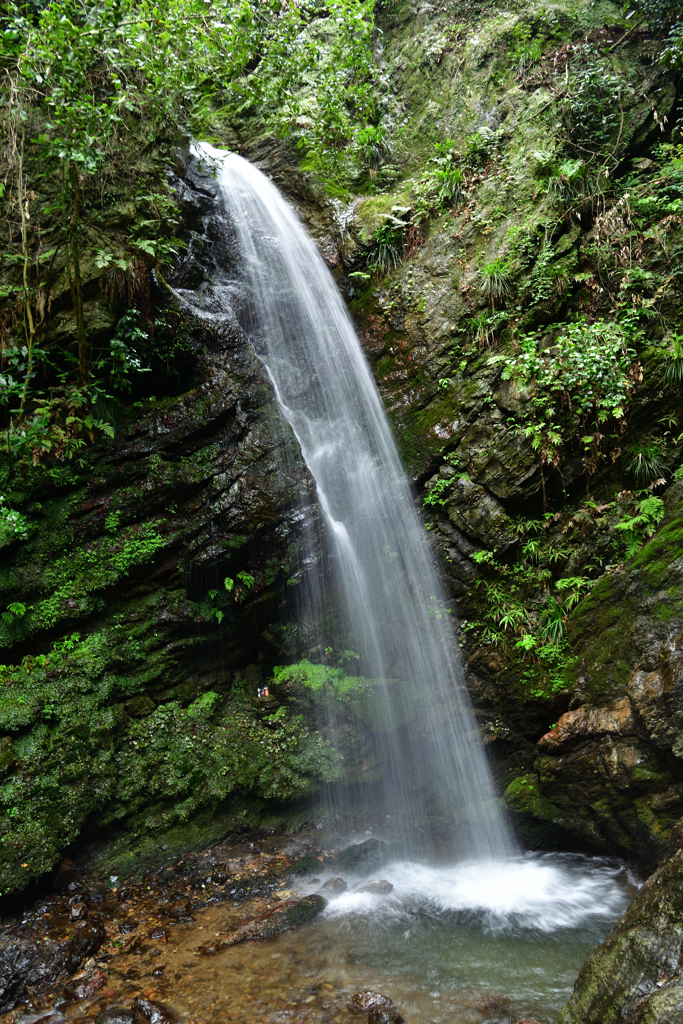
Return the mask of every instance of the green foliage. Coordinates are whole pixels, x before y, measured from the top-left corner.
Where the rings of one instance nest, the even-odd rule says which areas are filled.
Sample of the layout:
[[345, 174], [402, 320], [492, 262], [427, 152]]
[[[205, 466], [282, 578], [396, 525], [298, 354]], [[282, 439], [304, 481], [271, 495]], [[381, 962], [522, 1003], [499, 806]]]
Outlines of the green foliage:
[[[506, 652], [518, 677], [522, 693], [526, 697], [545, 699], [567, 686], [567, 673], [574, 663], [574, 656], [565, 635], [565, 625], [568, 614], [594, 586], [599, 577], [591, 575], [567, 576], [564, 568], [573, 550], [570, 544], [559, 545], [547, 532], [554, 517], [549, 513], [540, 521], [523, 521], [518, 524], [518, 531], [523, 542], [519, 559], [511, 563], [486, 550], [475, 553], [472, 558], [483, 573], [475, 586], [484, 597], [481, 620], [462, 623], [464, 631], [474, 633], [480, 643], [499, 647]], [[571, 522], [580, 517], [578, 510]]]
[[449, 479], [444, 477], [439, 477], [434, 483], [425, 495], [423, 501], [426, 506], [444, 506], [447, 502], [447, 497], [444, 496], [446, 492], [453, 483], [453, 478]]
[[[83, 268], [96, 269], [115, 312], [118, 299], [141, 297], [150, 267], [158, 273], [178, 255], [176, 202], [163, 183], [163, 173], [178, 138], [186, 135], [205, 136], [211, 121], [260, 122], [260, 128], [295, 137], [310, 161], [326, 174], [357, 175], [359, 164], [376, 168], [389, 149], [372, 49], [373, 7], [371, 0], [312, 0], [282, 5], [279, 0], [221, 0], [208, 11], [203, 0], [103, 0], [60, 0], [30, 8], [18, 0], [11, 0], [4, 11], [0, 73], [0, 123], [7, 142], [3, 191], [9, 194], [11, 251], [6, 257], [19, 273], [3, 296], [15, 304], [2, 321], [10, 336], [3, 344], [2, 391], [9, 455], [24, 470], [82, 457], [85, 444], [113, 429], [93, 412], [106, 384], [125, 395], [139, 373], [148, 371], [146, 354], [156, 345], [132, 309], [120, 319], [113, 337], [94, 368], [90, 365], [93, 338], [87, 321], [83, 291]], [[123, 218], [125, 230], [103, 236], [85, 225], [90, 204], [101, 205], [123, 167], [132, 167], [139, 182]], [[56, 353], [43, 351], [37, 342], [50, 315], [51, 290], [57, 281], [71, 292], [73, 337]], [[61, 381], [58, 387], [40, 392], [36, 388], [38, 368]], [[148, 152], [157, 167], [151, 174], [139, 173], [139, 153]], [[48, 219], [51, 248], [46, 252], [37, 226]], [[49, 184], [39, 197], [28, 185], [38, 175]], [[77, 343], [78, 357], [74, 359], [70, 342]]]
[[406, 233], [410, 225], [395, 213], [402, 213], [401, 209], [394, 207], [391, 215], [385, 215], [387, 222], [375, 232], [369, 258], [369, 264], [374, 265], [386, 272], [396, 267], [402, 258], [406, 245]]
[[601, 57], [595, 48], [587, 44], [574, 58], [570, 90], [565, 101], [564, 115], [573, 136], [577, 142], [594, 152], [611, 139], [619, 127], [623, 93], [630, 89], [629, 83], [618, 76], [609, 61]]
[[626, 470], [637, 486], [646, 486], [663, 477], [668, 470], [669, 460], [665, 441], [659, 437], [652, 436], [644, 439], [633, 438], [628, 442], [625, 459]]
[[665, 355], [665, 376], [667, 383], [673, 386], [677, 386], [683, 384], [683, 336], [677, 332], [673, 332], [668, 340], [668, 348]]
[[[111, 424], [97, 415], [92, 404], [93, 394], [101, 394], [98, 389], [83, 387], [73, 384], [65, 384], [51, 389], [46, 393], [37, 392], [34, 396], [30, 412], [24, 418], [16, 417], [5, 434], [6, 451], [11, 462], [25, 474], [32, 468], [40, 467], [51, 476], [56, 463], [75, 461], [82, 463], [83, 450], [87, 439], [93, 440], [113, 437], [114, 431]], [[7, 351], [8, 361], [12, 367], [13, 350]], [[12, 394], [9, 390], [5, 395], [6, 399]]]
[[481, 270], [482, 286], [483, 293], [490, 299], [493, 308], [495, 301], [499, 300], [509, 292], [511, 269], [508, 260], [499, 257], [485, 265]]
[[433, 217], [441, 216], [450, 206], [463, 203], [466, 198], [466, 176], [478, 164], [482, 153], [479, 142], [485, 138], [478, 132], [466, 141], [464, 157], [459, 151], [454, 141], [449, 139], [434, 144], [434, 153], [429, 162], [427, 170], [420, 179], [411, 181], [412, 209], [411, 223], [418, 227]]
[[514, 28], [512, 34], [515, 44], [511, 59], [513, 70], [516, 75], [523, 76], [540, 60], [542, 51], [540, 39], [534, 38], [533, 26], [524, 21], [520, 21]]
[[115, 332], [110, 342], [109, 370], [112, 387], [122, 392], [130, 392], [132, 387], [131, 374], [136, 373], [151, 372], [151, 367], [144, 367], [139, 350], [148, 343], [148, 335], [139, 325], [139, 311], [132, 306], [121, 317], [117, 323]]
[[446, 202], [460, 203], [464, 198], [463, 188], [464, 176], [462, 168], [458, 164], [460, 155], [455, 148], [455, 142], [448, 140], [444, 143], [435, 143], [435, 149], [436, 153], [431, 162], [437, 166], [434, 172], [434, 179], [438, 187], [438, 199], [442, 204]]
[[622, 532], [624, 536], [625, 551], [624, 556], [627, 561], [631, 559], [654, 533], [664, 514], [664, 503], [661, 499], [646, 492], [644, 497], [635, 500], [633, 514], [617, 523], [616, 530]]
[[683, 10], [680, 0], [637, 0], [632, 5], [640, 16], [646, 19], [655, 31], [669, 26], [681, 18]]
[[591, 476], [604, 455], [605, 425], [612, 421], [618, 428], [634, 392], [636, 376], [635, 349], [631, 346], [640, 338], [640, 331], [631, 319], [620, 322], [600, 320], [590, 324], [583, 317], [574, 323], [558, 325], [526, 335], [519, 340], [520, 351], [514, 356], [495, 355], [489, 361], [493, 363], [504, 362], [503, 379], [515, 379], [533, 391], [522, 420], [523, 434], [529, 437], [542, 465], [549, 462], [556, 465], [560, 462], [564, 448], [570, 439], [578, 440], [583, 448], [585, 472]]
[[12, 509], [8, 506], [4, 497], [0, 494], [0, 547], [3, 547], [11, 543], [15, 540], [27, 540], [31, 529], [30, 523], [22, 513]]
[[129, 574], [133, 568], [148, 563], [165, 543], [163, 536], [158, 532], [159, 522], [150, 522], [127, 527], [115, 535], [102, 537], [45, 565], [42, 580], [43, 587], [52, 591], [49, 596], [37, 601], [19, 627], [11, 623], [0, 629], [0, 645], [10, 645], [22, 636], [27, 636], [38, 630], [53, 627], [60, 619], [86, 615], [97, 606], [97, 593], [114, 585]]
[[365, 689], [376, 681], [367, 679], [361, 676], [349, 676], [339, 667], [333, 667], [323, 664], [314, 664], [305, 659], [297, 663], [286, 666], [276, 666], [273, 670], [273, 685], [282, 686], [289, 684], [317, 693], [324, 690], [339, 700], [345, 699], [350, 693]]
[[201, 807], [214, 807], [232, 793], [251, 793], [265, 799], [288, 800], [308, 793], [316, 780], [337, 778], [340, 763], [330, 746], [284, 706], [274, 712], [256, 713], [246, 698], [208, 691], [189, 702], [157, 697], [144, 718], [134, 718], [128, 712], [148, 689], [148, 674], [166, 676], [165, 663], [150, 664], [144, 644], [118, 626], [84, 637], [74, 634], [55, 644], [47, 655], [25, 657], [20, 665], [0, 666], [0, 730], [11, 737], [11, 755], [3, 758], [0, 774], [0, 891], [13, 892], [51, 868], [66, 845], [75, 840], [88, 817], [95, 812], [104, 825], [136, 816], [146, 834], [185, 820]]

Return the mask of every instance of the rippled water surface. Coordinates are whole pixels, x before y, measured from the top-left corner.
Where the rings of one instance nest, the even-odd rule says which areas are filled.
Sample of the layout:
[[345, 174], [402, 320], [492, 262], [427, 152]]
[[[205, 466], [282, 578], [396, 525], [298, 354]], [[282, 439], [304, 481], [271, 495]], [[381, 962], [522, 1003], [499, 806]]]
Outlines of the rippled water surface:
[[[331, 900], [322, 918], [273, 939], [231, 947], [196, 963], [189, 976], [177, 975], [171, 1003], [183, 1014], [209, 1020], [348, 1022], [347, 997], [360, 988], [371, 988], [391, 997], [409, 1024], [476, 1024], [513, 1021], [526, 1016], [550, 1024], [567, 998], [588, 949], [603, 940], [636, 891], [624, 867], [604, 860], [570, 855], [547, 854], [521, 857], [512, 861], [438, 866], [399, 861], [386, 865], [375, 877], [390, 880], [394, 890], [386, 896], [356, 891], [365, 880], [350, 881], [349, 890]], [[209, 927], [221, 928], [226, 910], [215, 909]], [[326, 878], [300, 886], [303, 892], [319, 891]]]

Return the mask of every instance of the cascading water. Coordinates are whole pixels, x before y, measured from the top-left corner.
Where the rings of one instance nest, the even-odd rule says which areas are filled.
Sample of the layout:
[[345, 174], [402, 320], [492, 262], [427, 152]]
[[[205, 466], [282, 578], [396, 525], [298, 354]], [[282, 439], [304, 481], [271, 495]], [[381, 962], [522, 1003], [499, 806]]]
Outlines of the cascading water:
[[242, 279], [248, 284], [250, 313], [247, 328], [256, 352], [271, 379], [279, 406], [294, 432], [315, 485], [332, 546], [333, 584], [338, 590], [337, 610], [364, 677], [370, 677], [380, 782], [372, 789], [376, 812], [385, 820], [400, 816], [415, 840], [428, 841], [433, 825], [455, 824], [459, 854], [491, 857], [509, 854], [512, 846], [498, 808], [480, 737], [464, 685], [449, 609], [375, 383], [334, 280], [295, 213], [268, 178], [241, 157], [201, 145], [195, 155], [215, 165], [221, 203], [239, 248]]
[[[347, 892], [332, 897], [323, 918], [302, 932], [281, 937], [276, 954], [267, 953], [265, 975], [273, 978], [278, 1008], [286, 988], [333, 965], [340, 1000], [361, 987], [389, 992], [417, 1024], [449, 1019], [460, 1024], [497, 1024], [522, 1015], [549, 1021], [566, 999], [586, 950], [603, 939], [635, 888], [622, 866], [578, 855], [518, 853], [509, 837], [496, 802], [484, 753], [462, 676], [453, 629], [431, 553], [372, 376], [334, 281], [294, 212], [264, 175], [238, 156], [196, 146], [199, 190], [209, 173], [221, 212], [206, 229], [214, 265], [211, 286], [200, 293], [179, 293], [204, 318], [236, 328], [234, 308], [270, 378], [282, 413], [291, 427], [315, 484], [325, 526], [327, 554], [321, 560], [317, 532], [308, 524], [304, 529], [307, 600], [300, 603], [300, 623], [308, 635], [301, 652], [322, 659], [331, 638], [353, 645], [364, 680], [358, 715], [370, 721], [377, 783], [345, 788], [347, 808], [386, 822], [389, 834], [407, 839], [403, 850], [396, 844], [381, 871], [394, 885], [390, 896], [366, 885], [368, 868], [346, 861]], [[455, 836], [446, 858], [405, 856], [434, 851], [430, 839], [446, 825]], [[334, 704], [317, 693], [321, 731], [341, 735]], [[320, 866], [315, 879], [299, 881], [300, 891], [318, 890], [328, 872]], [[206, 981], [209, 995], [226, 987], [216, 970]], [[245, 1020], [264, 1020], [262, 1001], [255, 1016]], [[263, 966], [255, 962], [261, 990]], [[188, 1006], [196, 1013], [195, 988]]]

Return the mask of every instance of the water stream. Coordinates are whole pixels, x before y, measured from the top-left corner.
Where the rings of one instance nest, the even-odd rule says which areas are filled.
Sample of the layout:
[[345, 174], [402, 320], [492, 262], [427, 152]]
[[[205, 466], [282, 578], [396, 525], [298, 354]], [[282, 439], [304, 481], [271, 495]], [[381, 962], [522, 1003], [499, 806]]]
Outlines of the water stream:
[[[635, 890], [622, 866], [578, 855], [521, 855], [502, 817], [463, 677], [450, 609], [375, 383], [335, 282], [292, 208], [263, 173], [241, 158], [202, 144], [194, 149], [200, 174], [215, 177], [220, 225], [232, 258], [223, 262], [217, 253], [209, 294], [182, 296], [203, 314], [216, 315], [239, 299], [241, 323], [270, 378], [281, 413], [293, 432], [315, 484], [330, 549], [323, 579], [310, 576], [307, 617], [318, 624], [320, 657], [329, 638], [322, 623], [331, 616], [358, 656], [357, 671], [368, 679], [365, 710], [373, 725], [376, 784], [346, 789], [346, 800], [392, 838], [391, 854], [375, 876], [393, 884], [390, 894], [361, 893], [363, 878], [351, 879], [348, 891], [332, 899], [321, 920], [261, 945], [225, 951], [195, 974], [191, 994], [176, 993], [178, 1007], [188, 1015], [247, 1020], [346, 1020], [348, 994], [362, 987], [385, 989], [413, 1023], [508, 1021], [527, 1013], [549, 1022], [567, 998], [586, 951], [605, 936]], [[329, 702], [321, 707], [321, 729], [334, 729]], [[316, 892], [325, 876], [302, 883], [300, 891]], [[319, 559], [313, 536], [303, 561]], [[301, 984], [309, 984], [310, 994], [301, 1002]]]
[[[320, 624], [320, 652], [326, 643], [322, 623], [331, 600], [339, 627], [358, 657], [358, 671], [372, 681], [370, 714], [374, 731], [375, 785], [353, 791], [354, 805], [366, 795], [380, 820], [400, 819], [411, 844], [428, 850], [433, 832], [451, 828], [459, 856], [505, 857], [514, 847], [500, 813], [463, 676], [448, 602], [371, 372], [335, 282], [295, 212], [265, 175], [241, 157], [202, 145], [195, 150], [199, 159], [215, 169], [226, 234], [236, 237], [240, 278], [247, 286], [245, 325], [256, 353], [268, 371], [280, 409], [293, 430], [315, 484], [331, 553], [324, 590], [310, 616]], [[234, 294], [234, 270], [217, 266], [214, 291]], [[326, 705], [327, 726], [333, 709]]]
[[[390, 894], [362, 891], [368, 878], [347, 876], [349, 888], [331, 899], [321, 919], [262, 943], [249, 943], [222, 950], [214, 957], [196, 962], [191, 979], [177, 974], [171, 1005], [183, 1016], [218, 1023], [229, 1020], [247, 1024], [280, 1024], [309, 1021], [313, 1024], [351, 1024], [347, 1007], [353, 993], [369, 989], [389, 997], [410, 1024], [505, 1024], [526, 1018], [550, 1024], [570, 995], [577, 974], [589, 948], [603, 940], [636, 891], [624, 866], [598, 858], [558, 854], [528, 854], [502, 862], [421, 863], [398, 860], [382, 866], [380, 876], [394, 885]], [[224, 927], [229, 910], [217, 908], [202, 915], [205, 934]], [[300, 883], [299, 892], [317, 891], [328, 877], [322, 873], [318, 880]], [[180, 947], [175, 960], [185, 961], [188, 953]]]

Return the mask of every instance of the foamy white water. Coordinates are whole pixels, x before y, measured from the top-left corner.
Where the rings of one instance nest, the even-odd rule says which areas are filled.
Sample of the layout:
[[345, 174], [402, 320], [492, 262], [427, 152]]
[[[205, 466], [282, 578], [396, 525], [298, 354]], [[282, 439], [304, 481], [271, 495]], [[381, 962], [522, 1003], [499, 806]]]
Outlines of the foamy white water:
[[[334, 280], [292, 208], [259, 170], [238, 156], [200, 144], [194, 154], [216, 178], [226, 237], [236, 240], [239, 257], [238, 273], [217, 255], [211, 295], [200, 300], [220, 316], [221, 293], [228, 311], [238, 281], [248, 286], [243, 324], [272, 382], [279, 407], [294, 433], [315, 483], [332, 553], [332, 569], [324, 582], [326, 606], [314, 593], [310, 617], [319, 621], [321, 651], [324, 644], [322, 620], [332, 604], [339, 631], [358, 654], [362, 675], [388, 682], [372, 687], [374, 789], [361, 784], [350, 799], [358, 811], [365, 794], [372, 792], [373, 814], [400, 820], [414, 845], [428, 847], [433, 830], [451, 829], [461, 856], [501, 857], [514, 849], [500, 812], [463, 675], [448, 604], [372, 374]], [[325, 708], [321, 727], [329, 725], [335, 709]]]
[[408, 861], [396, 861], [383, 866], [379, 874], [395, 886], [389, 896], [354, 891], [354, 887], [331, 900], [326, 911], [327, 917], [336, 918], [351, 914], [370, 914], [388, 920], [404, 920], [408, 927], [418, 913], [441, 918], [456, 914], [472, 914], [488, 932], [531, 930], [549, 933], [582, 927], [589, 921], [613, 922], [625, 909], [631, 889], [624, 886], [625, 874], [623, 866], [593, 858], [552, 854], [531, 854], [506, 860], [463, 862], [445, 866]]

